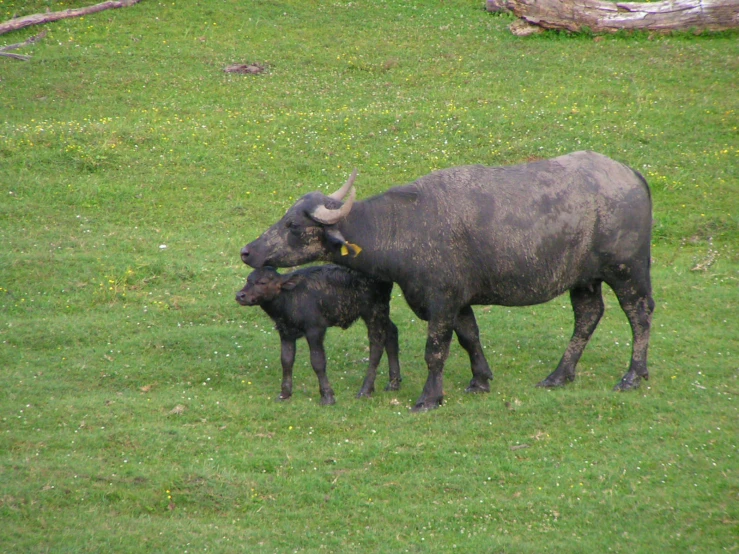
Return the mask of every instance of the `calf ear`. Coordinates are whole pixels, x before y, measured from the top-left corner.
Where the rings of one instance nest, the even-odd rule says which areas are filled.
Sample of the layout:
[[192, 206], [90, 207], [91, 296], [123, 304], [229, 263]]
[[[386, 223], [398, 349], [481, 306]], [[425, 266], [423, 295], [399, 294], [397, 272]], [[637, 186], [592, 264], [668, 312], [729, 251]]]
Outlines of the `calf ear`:
[[300, 276], [295, 274], [291, 274], [282, 280], [281, 285], [280, 283], [280, 288], [284, 290], [290, 290], [294, 289], [296, 285], [300, 282], [301, 278]]

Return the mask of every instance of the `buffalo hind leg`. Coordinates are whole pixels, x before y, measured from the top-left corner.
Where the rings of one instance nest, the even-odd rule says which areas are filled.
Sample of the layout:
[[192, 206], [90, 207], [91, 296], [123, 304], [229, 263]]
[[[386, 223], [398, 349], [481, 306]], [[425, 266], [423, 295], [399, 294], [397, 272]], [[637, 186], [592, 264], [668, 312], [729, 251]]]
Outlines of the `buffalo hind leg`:
[[641, 378], [648, 381], [649, 375], [647, 365], [647, 357], [652, 315], [655, 306], [648, 283], [642, 292], [634, 290], [633, 283], [619, 288], [613, 288], [618, 300], [629, 321], [633, 333], [632, 348], [632, 353], [629, 370], [613, 389], [617, 391], [625, 391], [638, 388]]
[[604, 304], [602, 296], [602, 285], [599, 280], [588, 287], [575, 288], [570, 291], [570, 298], [574, 314], [574, 331], [569, 344], [556, 369], [545, 379], [537, 384], [538, 387], [552, 388], [562, 386], [569, 382], [574, 381], [576, 374], [576, 366], [583, 352], [604, 312]]
[[323, 340], [325, 335], [325, 328], [318, 330], [312, 330], [307, 333], [306, 337], [310, 350], [310, 361], [319, 382], [319, 388], [322, 405], [331, 405], [335, 404], [334, 392], [331, 387], [326, 374], [326, 358], [323, 344]]
[[425, 353], [425, 358], [428, 368], [428, 377], [423, 389], [422, 394], [412, 410], [416, 412], [425, 411], [439, 407], [443, 401], [443, 372], [444, 364], [448, 356], [450, 344], [453, 332], [453, 323], [449, 318], [429, 317], [428, 332]]
[[486, 392], [490, 391], [489, 381], [494, 377], [485, 356], [480, 342], [479, 329], [472, 308], [468, 306], [459, 311], [454, 329], [460, 344], [469, 355], [473, 377], [469, 385], [466, 389], [467, 393]]

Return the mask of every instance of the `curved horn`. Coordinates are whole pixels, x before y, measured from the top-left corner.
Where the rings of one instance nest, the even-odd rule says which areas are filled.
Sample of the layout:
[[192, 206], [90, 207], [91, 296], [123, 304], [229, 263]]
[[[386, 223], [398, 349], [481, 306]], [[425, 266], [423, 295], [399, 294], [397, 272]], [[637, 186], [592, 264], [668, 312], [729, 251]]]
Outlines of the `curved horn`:
[[353, 172], [345, 184], [337, 191], [328, 197], [339, 201], [343, 200], [347, 193], [352, 187], [357, 175], [357, 169], [355, 168]]
[[[311, 218], [320, 223], [327, 225], [332, 225], [348, 215], [351, 209], [356, 196], [356, 189], [352, 186], [347, 200], [339, 209], [329, 209], [322, 205], [315, 208], [310, 215]], [[353, 179], [349, 178], [351, 182]], [[356, 172], [352, 175], [355, 176]]]

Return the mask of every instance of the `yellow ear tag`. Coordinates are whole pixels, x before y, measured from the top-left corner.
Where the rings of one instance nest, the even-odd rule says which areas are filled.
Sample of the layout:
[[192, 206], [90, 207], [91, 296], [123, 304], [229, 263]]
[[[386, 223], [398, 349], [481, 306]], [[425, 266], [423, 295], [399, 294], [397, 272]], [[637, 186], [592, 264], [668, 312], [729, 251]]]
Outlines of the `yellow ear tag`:
[[342, 256], [347, 256], [349, 253], [349, 249], [351, 249], [354, 255], [353, 257], [357, 257], [362, 250], [362, 248], [357, 245], [352, 243], [347, 242], [342, 245], [340, 250]]
[[347, 246], [352, 249], [354, 253], [354, 257], [357, 257], [362, 250], [362, 248], [355, 244], [347, 242]]

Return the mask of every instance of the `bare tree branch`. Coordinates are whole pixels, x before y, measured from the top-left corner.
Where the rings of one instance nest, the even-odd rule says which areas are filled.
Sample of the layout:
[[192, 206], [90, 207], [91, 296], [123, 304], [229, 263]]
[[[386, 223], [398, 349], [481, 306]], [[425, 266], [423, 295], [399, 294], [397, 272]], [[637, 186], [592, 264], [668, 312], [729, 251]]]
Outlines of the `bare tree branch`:
[[40, 33], [25, 40], [25, 41], [0, 47], [0, 51], [4, 52], [15, 49], [32, 44], [38, 42], [43, 39], [47, 35], [47, 31], [45, 30]]
[[610, 2], [598, 0], [487, 0], [488, 11], [499, 11], [506, 8], [530, 24], [547, 29], [558, 29], [578, 32], [587, 27], [593, 32], [614, 32], [618, 30], [646, 30], [651, 31], [694, 30], [717, 31], [739, 28], [739, 0], [667, 0], [649, 3], [631, 2]]
[[0, 47], [0, 56], [8, 57], [14, 59], [25, 61], [30, 60], [30, 56], [12, 53], [7, 52], [12, 50], [35, 43], [43, 39], [47, 35], [47, 31], [45, 30], [40, 33], [25, 40], [25, 41]]
[[22, 61], [29, 61], [31, 58], [31, 56], [12, 53], [8, 53], [6, 52], [0, 51], [0, 56], [14, 59]]
[[2, 34], [31, 26], [48, 23], [64, 19], [79, 17], [110, 9], [129, 7], [138, 3], [141, 0], [111, 0], [87, 7], [40, 14], [36, 14], [12, 19], [0, 24], [0, 34]]

